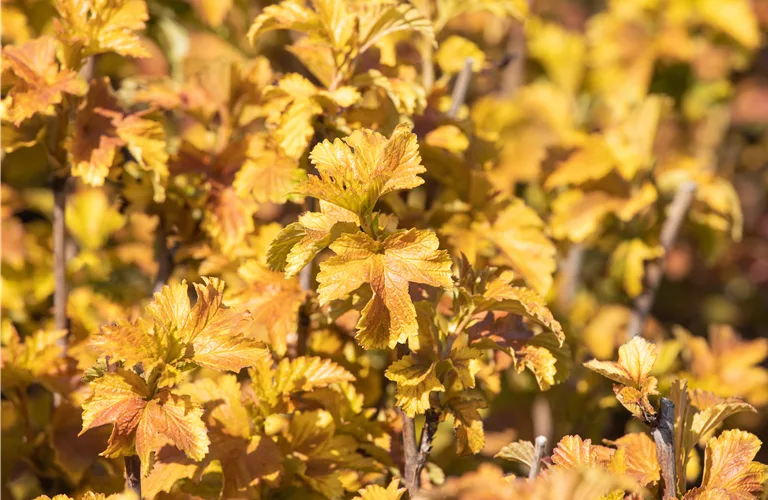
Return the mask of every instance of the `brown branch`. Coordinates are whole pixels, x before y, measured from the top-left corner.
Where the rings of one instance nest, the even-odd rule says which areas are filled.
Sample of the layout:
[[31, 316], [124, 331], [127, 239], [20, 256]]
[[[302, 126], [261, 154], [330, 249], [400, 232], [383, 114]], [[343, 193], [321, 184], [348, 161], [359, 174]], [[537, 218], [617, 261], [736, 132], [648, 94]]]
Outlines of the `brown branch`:
[[125, 456], [126, 486], [126, 488], [135, 492], [138, 498], [142, 498], [141, 491], [141, 461], [137, 455]]
[[559, 309], [564, 313], [569, 312], [573, 305], [579, 286], [584, 257], [585, 248], [583, 244], [574, 244], [569, 249], [565, 261], [563, 265], [559, 290], [557, 301]]
[[167, 283], [173, 268], [173, 258], [170, 250], [167, 244], [167, 230], [165, 226], [165, 222], [163, 217], [159, 214], [158, 227], [157, 225], [155, 248], [155, 257], [158, 264], [158, 270], [153, 287], [153, 293], [159, 292]]
[[[646, 271], [646, 286], [642, 293], [635, 299], [627, 333], [630, 338], [642, 334], [645, 322], [655, 301], [655, 297], [663, 276], [664, 256], [648, 265]], [[673, 246], [685, 216], [692, 202], [696, 187], [695, 183], [691, 181], [680, 186], [669, 208], [667, 217], [662, 226], [660, 238], [660, 243], [666, 257]]]
[[[64, 330], [68, 328], [67, 313], [67, 300], [68, 296], [67, 281], [67, 231], [65, 217], [67, 197], [68, 177], [56, 177], [53, 182], [54, 203], [53, 216], [53, 243], [55, 287], [54, 292], [54, 325], [57, 330]], [[64, 337], [60, 340], [62, 348], [66, 350], [68, 340]]]
[[458, 112], [465, 101], [472, 73], [473, 59], [471, 58], [466, 58], [464, 66], [458, 75], [453, 90], [451, 100], [451, 106], [447, 114], [449, 117], [454, 118], [457, 116]]
[[652, 431], [652, 435], [656, 444], [657, 456], [661, 469], [661, 473], [664, 484], [663, 500], [676, 499], [676, 468], [675, 453], [674, 430], [674, 404], [671, 400], [661, 397], [659, 414]]
[[416, 473], [419, 452], [417, 448], [415, 427], [415, 423], [414, 419], [406, 415], [404, 411], [398, 408], [398, 412], [401, 414], [403, 425], [402, 433], [405, 464], [404, 479], [411, 498], [414, 498], [418, 492], [420, 487], [419, 477]]
[[538, 475], [540, 471], [541, 465], [541, 461], [543, 457], [547, 446], [548, 440], [544, 435], [540, 435], [536, 437], [535, 442], [533, 459], [531, 465], [528, 478], [531, 480], [535, 479]]

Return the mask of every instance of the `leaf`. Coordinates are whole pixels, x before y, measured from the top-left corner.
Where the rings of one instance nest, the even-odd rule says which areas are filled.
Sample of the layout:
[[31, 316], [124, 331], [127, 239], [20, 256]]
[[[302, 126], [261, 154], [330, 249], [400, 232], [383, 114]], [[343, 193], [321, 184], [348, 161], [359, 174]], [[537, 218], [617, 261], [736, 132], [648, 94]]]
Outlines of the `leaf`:
[[395, 395], [396, 403], [408, 416], [413, 418], [418, 414], [424, 414], [430, 407], [430, 395], [433, 391], [442, 392], [446, 390], [436, 375], [436, 364], [429, 360], [420, 359], [412, 355], [408, 355], [389, 366], [385, 374], [387, 378], [397, 384], [397, 390]]
[[275, 352], [281, 356], [285, 354], [288, 336], [297, 331], [299, 310], [305, 299], [306, 294], [302, 289], [296, 278], [286, 279], [283, 274], [270, 271], [254, 260], [248, 260], [239, 267], [237, 273], [244, 283], [244, 287], [232, 294], [228, 303], [249, 311], [253, 319], [253, 329], [248, 335], [255, 338], [264, 338]]
[[265, 7], [260, 15], [255, 19], [248, 32], [247, 37], [253, 45], [258, 37], [269, 31], [288, 29], [309, 32], [320, 29], [320, 21], [318, 15], [311, 9], [296, 1], [283, 1], [281, 3]]
[[108, 444], [108, 448], [100, 454], [109, 457], [113, 457], [131, 454], [133, 447], [133, 438], [147, 404], [147, 400], [150, 396], [146, 382], [139, 376], [130, 371], [120, 369], [115, 373], [108, 373], [90, 384], [92, 393], [83, 404], [83, 426], [81, 434], [90, 429], [108, 424], [114, 425]]
[[621, 448], [625, 448], [626, 452], [625, 460], [627, 468], [626, 473], [631, 476], [642, 486], [658, 482], [660, 478], [660, 467], [658, 461], [655, 442], [645, 433], [631, 433], [621, 437], [617, 440], [609, 443]]
[[635, 337], [619, 348], [618, 362], [611, 362], [592, 360], [583, 365], [588, 368], [618, 383], [640, 389], [646, 388], [655, 377], [648, 376], [656, 360], [656, 352], [655, 345], [640, 337]]
[[705, 453], [704, 473], [701, 486], [686, 493], [684, 500], [715, 498], [726, 498], [730, 499], [751, 498], [760, 492], [764, 483], [768, 478], [765, 465], [752, 461], [760, 448], [762, 442], [754, 435], [742, 430], [729, 430], [724, 432], [718, 437], [709, 440]]
[[107, 78], [92, 80], [85, 101], [80, 105], [75, 114], [74, 127], [72, 135], [66, 139], [65, 145], [72, 168], [72, 175], [81, 178], [87, 185], [96, 186], [102, 186], [114, 162], [119, 149], [125, 145], [124, 141], [119, 137], [113, 122], [113, 117], [118, 115], [120, 109], [111, 89]]
[[306, 357], [302, 356], [293, 360], [283, 358], [275, 369], [267, 359], [258, 363], [249, 371], [253, 384], [254, 390], [260, 399], [272, 406], [276, 406], [292, 394], [302, 391], [309, 391], [344, 382], [351, 382], [355, 380], [354, 376], [341, 366], [330, 360], [317, 357]]
[[499, 278], [489, 283], [481, 298], [476, 298], [475, 303], [476, 307], [475, 313], [486, 311], [506, 311], [530, 319], [550, 331], [559, 339], [560, 345], [564, 342], [565, 336], [561, 326], [547, 307], [544, 299], [536, 292], [527, 288], [511, 286], [503, 279]]
[[731, 398], [723, 399], [712, 393], [699, 389], [694, 389], [689, 393], [691, 400], [691, 404], [699, 410], [693, 417], [693, 421], [691, 422], [690, 431], [696, 436], [695, 441], [701, 441], [712, 432], [729, 417], [734, 414], [746, 411], [755, 413], [758, 411], [754, 407], [743, 401], [738, 398]]
[[456, 348], [456, 343], [449, 355], [449, 359], [460, 384], [464, 389], [475, 388], [475, 375], [481, 370], [480, 361], [481, 352], [479, 350], [464, 346]]
[[629, 297], [634, 298], [640, 295], [644, 287], [645, 265], [646, 261], [652, 261], [663, 256], [664, 252], [663, 248], [659, 245], [651, 246], [647, 244], [642, 240], [637, 237], [629, 241], [622, 242], [614, 252], [611, 258], [611, 266], [614, 273], [623, 278], [623, 286]]
[[54, 375], [59, 368], [64, 364], [62, 340], [67, 336], [67, 330], [39, 330], [21, 340], [15, 328], [11, 328], [7, 339], [3, 339], [2, 353], [0, 357], [0, 365], [2, 369], [2, 387], [5, 392], [20, 387], [24, 390], [29, 385], [35, 382], [47, 382], [48, 377]]
[[142, 170], [150, 175], [154, 192], [153, 201], [161, 204], [165, 199], [165, 188], [168, 181], [169, 174], [165, 132], [162, 123], [148, 116], [150, 111], [146, 111], [123, 116], [118, 114], [113, 120], [117, 134], [124, 143], [127, 150]]
[[317, 276], [319, 299], [321, 305], [346, 296], [365, 283], [369, 284], [374, 294], [363, 309], [357, 328], [356, 340], [366, 349], [394, 347], [398, 343], [406, 341], [409, 335], [417, 331], [416, 312], [408, 292], [408, 282], [446, 288], [452, 286], [450, 258], [446, 251], [438, 250], [439, 242], [433, 232], [413, 229], [395, 232], [380, 242], [374, 240], [364, 233], [344, 234], [329, 247], [337, 254], [320, 264], [320, 272]]
[[439, 44], [439, 48], [435, 56], [435, 60], [445, 74], [455, 74], [461, 72], [465, 64], [466, 58], [472, 58], [472, 68], [473, 72], [481, 71], [485, 63], [485, 55], [479, 47], [471, 41], [461, 36], [451, 35]]
[[749, 2], [745, 0], [704, 0], [696, 3], [696, 9], [703, 22], [723, 32], [745, 47], [752, 49], [756, 48], [760, 43], [760, 35], [756, 17]]
[[266, 144], [266, 140], [259, 136], [254, 136], [249, 142], [246, 160], [238, 171], [233, 182], [233, 186], [238, 196], [244, 198], [249, 196], [259, 203], [269, 202], [278, 203], [285, 203], [289, 194], [304, 176], [303, 170], [299, 168], [298, 162], [280, 151]]
[[214, 333], [198, 336], [192, 343], [193, 354], [191, 356], [191, 360], [201, 366], [219, 371], [228, 370], [236, 372], [253, 365], [260, 359], [270, 357], [270, 352], [264, 343], [246, 337], [242, 335], [234, 335], [228, 332]]
[[483, 427], [482, 418], [478, 410], [486, 407], [486, 403], [481, 399], [476, 399], [470, 396], [462, 395], [451, 399], [445, 402], [446, 410], [454, 417], [454, 421], [453, 425], [456, 433], [456, 444], [457, 454], [462, 455], [476, 454], [482, 449], [485, 444], [485, 437]]
[[576, 435], [566, 435], [558, 443], [552, 453], [552, 461], [555, 467], [566, 470], [581, 467], [594, 467], [598, 465], [598, 447], [593, 445], [589, 439], [584, 440], [580, 437]]
[[193, 400], [202, 404], [205, 409], [204, 419], [210, 428], [217, 427], [223, 432], [232, 436], [247, 438], [251, 433], [251, 417], [246, 407], [243, 403], [241, 394], [242, 388], [235, 374], [223, 374], [214, 379], [206, 378], [187, 383], [180, 386], [177, 391], [180, 394], [190, 396]]
[[111, 52], [130, 57], [146, 57], [150, 55], [135, 32], [145, 29], [145, 21], [149, 18], [145, 0], [56, 0], [55, 6], [59, 16], [56, 25], [57, 37], [69, 47], [83, 47], [83, 57], [106, 52]]
[[181, 396], [167, 392], [163, 392], [146, 403], [143, 413], [136, 429], [135, 443], [136, 453], [140, 457], [145, 474], [151, 467], [150, 455], [166, 444], [170, 444], [183, 451], [191, 459], [199, 461], [203, 459], [208, 452], [210, 441], [207, 434], [207, 429], [201, 418], [203, 411], [201, 407], [192, 403], [188, 397]]
[[544, 223], [533, 210], [521, 200], [515, 199], [513, 203], [503, 210], [493, 224], [491, 231], [490, 238], [500, 249], [502, 253], [499, 260], [521, 275], [528, 285], [541, 295], [546, 295], [552, 285], [553, 280], [552, 276], [556, 267], [556, 250], [554, 245], [544, 232]]
[[420, 185], [425, 181], [417, 176], [426, 170], [421, 163], [416, 136], [410, 130], [410, 125], [398, 125], [389, 140], [379, 133], [369, 130], [357, 130], [342, 141], [337, 139], [332, 143], [326, 140], [314, 147], [310, 155], [310, 159], [320, 175], [311, 175], [297, 189], [298, 193], [327, 201], [350, 211], [363, 219], [369, 215], [379, 197], [394, 191], [413, 188]]
[[126, 219], [115, 206], [110, 204], [105, 191], [100, 189], [85, 189], [71, 195], [65, 216], [67, 228], [81, 246], [86, 249], [93, 250], [101, 249], [113, 233], [125, 225]]
[[435, 35], [431, 21], [422, 15], [420, 11], [409, 3], [399, 3], [377, 0], [356, 5], [361, 6], [355, 13], [359, 20], [359, 35], [360, 53], [365, 52], [368, 48], [373, 46], [385, 37], [394, 33], [406, 31], [421, 34], [427, 44], [436, 45]]
[[285, 272], [286, 278], [294, 277], [322, 250], [328, 246], [345, 233], [350, 233], [358, 231], [359, 219], [349, 211], [323, 201], [320, 201], [320, 212], [308, 212], [301, 215], [296, 223], [289, 224], [277, 235], [270, 245], [267, 256], [267, 261], [271, 269]]
[[531, 467], [534, 457], [534, 446], [532, 442], [528, 441], [516, 441], [507, 445], [499, 452], [493, 458], [499, 458], [510, 461], [518, 462]]
[[76, 72], [68, 69], [60, 70], [56, 61], [57, 41], [50, 37], [44, 36], [29, 41], [20, 46], [5, 45], [2, 49], [3, 74], [12, 74], [17, 78], [2, 100], [2, 120], [12, 122], [17, 128], [26, 120], [37, 114], [50, 115], [55, 114], [55, 106], [62, 102], [64, 94], [81, 95], [87, 91], [87, 84], [79, 78]]
[[406, 488], [398, 488], [400, 485], [400, 480], [394, 477], [385, 490], [385, 488], [374, 484], [358, 490], [358, 495], [352, 500], [400, 500], [406, 491]]

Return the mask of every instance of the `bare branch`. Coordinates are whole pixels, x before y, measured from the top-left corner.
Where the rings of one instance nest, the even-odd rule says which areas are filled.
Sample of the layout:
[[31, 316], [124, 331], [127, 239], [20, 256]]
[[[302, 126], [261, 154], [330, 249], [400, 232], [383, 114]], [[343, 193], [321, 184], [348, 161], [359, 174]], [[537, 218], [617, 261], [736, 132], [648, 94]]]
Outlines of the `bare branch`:
[[656, 444], [657, 456], [661, 469], [662, 477], [664, 484], [663, 500], [676, 499], [676, 468], [675, 453], [674, 430], [674, 404], [671, 400], [661, 397], [659, 415], [652, 432], [652, 435]]
[[167, 232], [162, 215], [160, 215], [156, 232], [155, 253], [155, 257], [158, 264], [158, 270], [153, 288], [153, 293], [159, 292], [169, 279], [173, 268], [173, 260], [171, 252], [167, 245]]
[[[663, 276], [664, 257], [649, 264], [646, 271], [646, 286], [642, 293], [635, 299], [628, 329], [629, 338], [642, 334], [643, 328], [654, 302], [656, 294]], [[661, 228], [660, 243], [666, 256], [673, 246], [685, 216], [692, 202], [696, 187], [695, 183], [691, 181], [680, 186], [669, 208], [667, 218]]]
[[414, 419], [406, 415], [403, 410], [399, 409], [403, 422], [402, 437], [403, 435], [403, 445], [405, 464], [404, 479], [410, 495], [413, 499], [420, 489], [419, 478], [416, 472], [418, 460], [418, 453], [416, 440], [415, 425]]
[[469, 56], [465, 61], [462, 71], [458, 74], [451, 98], [451, 106], [448, 112], [448, 116], [454, 118], [457, 116], [459, 110], [464, 103], [468, 89], [472, 72], [473, 59]]
[[[67, 231], [65, 218], [67, 195], [68, 178], [55, 178], [53, 184], [54, 200], [53, 223], [53, 242], [55, 287], [54, 292], [54, 319], [55, 329], [64, 330], [68, 328], [67, 313], [67, 301], [68, 293], [66, 272], [67, 268]], [[61, 344], [66, 351], [67, 343], [66, 337], [62, 337]]]
[[548, 441], [546, 437], [542, 435], [538, 435], [535, 440], [534, 450], [534, 454], [529, 473], [529, 479], [532, 480], [536, 478], [539, 474], [541, 465], [541, 461], [545, 453]]
[[142, 498], [141, 493], [141, 461], [137, 455], [125, 456], [126, 486], [126, 488], [135, 492], [138, 498]]

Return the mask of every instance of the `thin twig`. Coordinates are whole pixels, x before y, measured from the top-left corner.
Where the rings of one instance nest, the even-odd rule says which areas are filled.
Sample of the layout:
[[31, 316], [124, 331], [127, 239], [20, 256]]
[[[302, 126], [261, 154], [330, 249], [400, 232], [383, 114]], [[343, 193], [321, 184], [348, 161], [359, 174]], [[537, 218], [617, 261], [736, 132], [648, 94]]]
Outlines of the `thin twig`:
[[675, 453], [674, 430], [674, 404], [671, 400], [661, 397], [659, 414], [653, 430], [652, 435], [656, 444], [657, 458], [661, 468], [661, 472], [664, 486], [663, 500], [676, 499], [676, 468]]
[[[646, 286], [642, 293], [635, 299], [628, 329], [629, 338], [642, 334], [645, 322], [653, 305], [663, 274], [664, 256], [662, 258], [649, 264], [646, 271]], [[666, 256], [672, 248], [686, 214], [692, 202], [696, 187], [695, 182], [689, 181], [680, 186], [669, 208], [667, 217], [662, 226], [660, 238], [660, 243]]]
[[574, 244], [569, 249], [562, 270], [560, 281], [560, 288], [557, 299], [559, 309], [564, 313], [569, 312], [573, 305], [579, 286], [584, 257], [585, 249], [584, 244]]
[[135, 492], [138, 498], [142, 498], [141, 493], [141, 461], [137, 455], [125, 456], [126, 486], [126, 488]]
[[552, 410], [546, 395], [543, 393], [538, 393], [534, 399], [531, 410], [532, 422], [534, 433], [538, 436], [547, 439], [552, 439], [553, 427]]
[[[54, 292], [54, 322], [56, 330], [64, 330], [68, 328], [67, 315], [67, 300], [68, 294], [66, 273], [67, 269], [67, 233], [65, 217], [66, 207], [68, 178], [56, 177], [53, 182], [54, 201], [53, 220], [53, 242], [55, 287]], [[66, 350], [67, 344], [67, 338], [63, 336], [60, 340], [62, 348]]]
[[158, 265], [158, 269], [153, 288], [153, 293], [159, 292], [167, 283], [173, 268], [173, 260], [171, 252], [167, 245], [167, 232], [162, 215], [159, 215], [159, 219], [156, 234], [156, 240], [155, 255]]
[[421, 52], [422, 60], [422, 74], [424, 90], [428, 95], [434, 83], [434, 49], [431, 43], [425, 41], [424, 46]]
[[529, 479], [532, 480], [536, 478], [540, 472], [541, 462], [547, 447], [548, 439], [542, 435], [538, 435], [535, 440], [534, 453], [533, 458], [529, 472]]
[[473, 58], [469, 57], [466, 58], [464, 66], [458, 75], [456, 81], [452, 94], [451, 101], [451, 106], [447, 114], [449, 117], [454, 118], [457, 116], [458, 112], [465, 101], [472, 73]]
[[405, 463], [404, 479], [411, 498], [415, 498], [420, 486], [419, 482], [419, 478], [416, 472], [418, 460], [418, 452], [416, 440], [415, 423], [414, 419], [406, 415], [402, 409], [398, 409], [401, 415], [403, 424], [402, 434]]

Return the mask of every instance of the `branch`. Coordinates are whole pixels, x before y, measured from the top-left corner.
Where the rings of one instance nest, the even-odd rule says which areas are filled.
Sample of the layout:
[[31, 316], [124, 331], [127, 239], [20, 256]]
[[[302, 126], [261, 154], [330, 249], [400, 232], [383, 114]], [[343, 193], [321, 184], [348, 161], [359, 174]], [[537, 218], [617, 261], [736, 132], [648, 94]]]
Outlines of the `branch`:
[[142, 498], [141, 493], [141, 461], [137, 455], [125, 456], [126, 486], [126, 488], [133, 491], [139, 499]]
[[159, 219], [156, 234], [155, 257], [158, 263], [158, 269], [153, 288], [153, 293], [159, 292], [169, 279], [173, 268], [173, 258], [170, 250], [167, 245], [167, 232], [162, 215], [158, 215]]
[[472, 72], [473, 58], [467, 57], [462, 71], [458, 74], [451, 98], [451, 106], [447, 114], [450, 118], [455, 118], [459, 110], [464, 103], [469, 85]]
[[648, 265], [646, 272], [647, 286], [639, 296], [635, 299], [628, 329], [629, 338], [642, 334], [643, 328], [654, 302], [663, 274], [663, 268], [664, 260], [674, 244], [685, 216], [692, 202], [696, 187], [695, 182], [689, 181], [680, 186], [668, 210], [668, 216], [661, 228], [660, 243], [664, 251], [664, 256]]
[[675, 454], [674, 431], [674, 404], [671, 400], [661, 397], [659, 415], [652, 432], [652, 435], [656, 444], [657, 456], [661, 469], [664, 486], [663, 500], [671, 500], [676, 498], [676, 469]]
[[571, 246], [568, 251], [567, 256], [563, 265], [561, 275], [560, 288], [557, 299], [558, 305], [562, 312], [566, 313], [570, 311], [578, 291], [584, 257], [585, 249], [583, 244], [578, 243]]
[[541, 465], [541, 461], [546, 450], [547, 445], [548, 441], [546, 437], [542, 435], [538, 435], [535, 440], [534, 454], [530, 469], [528, 478], [531, 480], [535, 479], [539, 474]]
[[[68, 329], [67, 312], [67, 300], [68, 296], [67, 281], [67, 257], [66, 253], [67, 233], [65, 217], [67, 194], [68, 177], [56, 177], [53, 182], [54, 203], [53, 218], [53, 242], [55, 287], [54, 294], [54, 322], [56, 330], [64, 330]], [[66, 352], [67, 340], [65, 336], [59, 341]]]
[[402, 418], [403, 424], [402, 434], [403, 440], [403, 447], [405, 463], [404, 479], [411, 498], [415, 498], [420, 486], [419, 476], [416, 473], [419, 452], [417, 448], [416, 440], [415, 425], [414, 419], [406, 415], [402, 409], [398, 408]]

